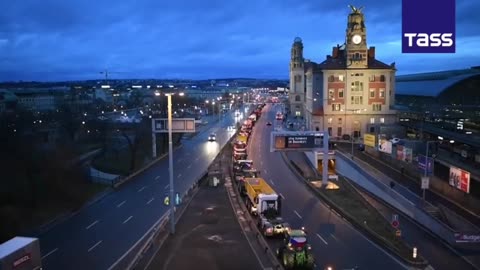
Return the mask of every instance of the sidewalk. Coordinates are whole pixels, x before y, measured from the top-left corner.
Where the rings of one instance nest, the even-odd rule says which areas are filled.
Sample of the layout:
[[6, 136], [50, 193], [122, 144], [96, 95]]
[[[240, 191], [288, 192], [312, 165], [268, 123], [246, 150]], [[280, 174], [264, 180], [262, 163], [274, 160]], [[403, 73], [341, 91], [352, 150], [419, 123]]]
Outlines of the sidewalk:
[[[355, 157], [369, 164], [395, 181], [407, 188], [413, 193], [421, 196], [422, 192], [420, 185], [420, 175], [417, 168], [414, 166], [404, 166], [405, 170], [403, 174], [401, 173], [400, 166], [397, 161], [391, 158], [382, 156], [380, 157], [375, 156], [367, 151], [361, 152], [356, 148], [354, 148]], [[441, 204], [449, 208], [472, 223], [477, 225], [480, 224], [480, 204], [478, 205], [471, 199], [463, 194], [463, 196], [455, 197], [456, 200], [452, 200], [452, 197], [438, 189], [438, 182], [444, 181], [432, 176], [430, 183], [430, 189], [425, 190], [425, 199], [434, 205]], [[337, 146], [341, 151], [350, 155], [351, 149], [349, 145], [339, 143]]]

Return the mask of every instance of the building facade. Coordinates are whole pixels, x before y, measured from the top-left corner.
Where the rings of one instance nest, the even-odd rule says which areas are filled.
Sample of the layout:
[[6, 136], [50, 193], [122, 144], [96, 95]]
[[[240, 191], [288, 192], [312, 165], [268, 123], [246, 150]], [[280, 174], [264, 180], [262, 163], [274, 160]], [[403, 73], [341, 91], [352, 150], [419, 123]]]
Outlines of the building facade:
[[[295, 43], [292, 49], [292, 60], [290, 66], [290, 75], [291, 81], [290, 96], [291, 106], [297, 106], [296, 99], [303, 103], [304, 112], [308, 130], [327, 131], [331, 137], [343, 137], [347, 135], [361, 138], [366, 133], [378, 133], [380, 126], [396, 123], [396, 113], [393, 107], [395, 100], [395, 63], [388, 65], [375, 58], [375, 47], [367, 48], [367, 32], [364, 15], [360, 9], [352, 7], [352, 11], [348, 16], [348, 20], [344, 44], [333, 47], [332, 55], [328, 55], [324, 61], [320, 63], [301, 61], [304, 76], [300, 76], [300, 68], [291, 65], [299, 62], [299, 53], [293, 50], [301, 47]], [[305, 89], [305, 95], [297, 99], [298, 89], [304, 82]], [[292, 104], [292, 99], [296, 100]], [[294, 82], [298, 81], [298, 85]]]

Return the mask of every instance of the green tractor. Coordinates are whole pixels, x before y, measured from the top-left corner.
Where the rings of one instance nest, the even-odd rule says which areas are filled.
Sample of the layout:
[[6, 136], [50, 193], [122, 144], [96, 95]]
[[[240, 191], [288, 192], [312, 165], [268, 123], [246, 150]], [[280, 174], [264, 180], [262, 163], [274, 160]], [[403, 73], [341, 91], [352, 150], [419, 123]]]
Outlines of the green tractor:
[[302, 229], [298, 230], [290, 230], [285, 233], [284, 245], [277, 249], [277, 255], [285, 269], [314, 269], [315, 265], [314, 257], [312, 251], [310, 244], [308, 244], [307, 239], [307, 235], [303, 227]]

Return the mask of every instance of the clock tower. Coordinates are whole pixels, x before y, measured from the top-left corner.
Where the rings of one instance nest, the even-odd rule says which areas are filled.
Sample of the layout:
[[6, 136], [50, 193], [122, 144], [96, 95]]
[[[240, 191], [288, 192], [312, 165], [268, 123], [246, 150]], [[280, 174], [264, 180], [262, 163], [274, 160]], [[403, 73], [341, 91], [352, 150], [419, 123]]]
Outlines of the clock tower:
[[362, 12], [363, 7], [359, 8], [349, 5], [352, 11], [348, 16], [348, 22], [346, 32], [346, 58], [347, 68], [368, 68], [368, 51], [366, 37], [366, 31], [364, 14]]

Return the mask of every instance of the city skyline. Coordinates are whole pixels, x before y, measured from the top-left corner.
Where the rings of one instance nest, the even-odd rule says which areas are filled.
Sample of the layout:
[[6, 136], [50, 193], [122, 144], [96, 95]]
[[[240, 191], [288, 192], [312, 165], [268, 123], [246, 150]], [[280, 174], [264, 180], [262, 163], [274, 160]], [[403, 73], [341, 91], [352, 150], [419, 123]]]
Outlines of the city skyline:
[[0, 81], [32, 80], [49, 81], [96, 79], [105, 78], [99, 72], [108, 69], [112, 79], [135, 78], [170, 78], [203, 79], [226, 77], [272, 78], [287, 79], [291, 44], [296, 36], [301, 37], [305, 45], [305, 53], [313, 61], [322, 62], [333, 46], [344, 42], [349, 4], [365, 7], [368, 46], [376, 46], [376, 58], [386, 63], [396, 62], [398, 75], [452, 69], [460, 69], [479, 65], [480, 57], [474, 51], [480, 43], [480, 31], [476, 26], [476, 10], [480, 9], [480, 3], [470, 0], [457, 1], [456, 54], [401, 54], [401, 1], [343, 1], [320, 3], [316, 1], [299, 2], [288, 0], [278, 3], [274, 1], [205, 1], [199, 2], [182, 0], [169, 3], [159, 3], [152, 1], [123, 1], [120, 5], [112, 1], [71, 3], [50, 0], [41, 2], [31, 1], [1, 3], [0, 8], [6, 12], [0, 14]]

